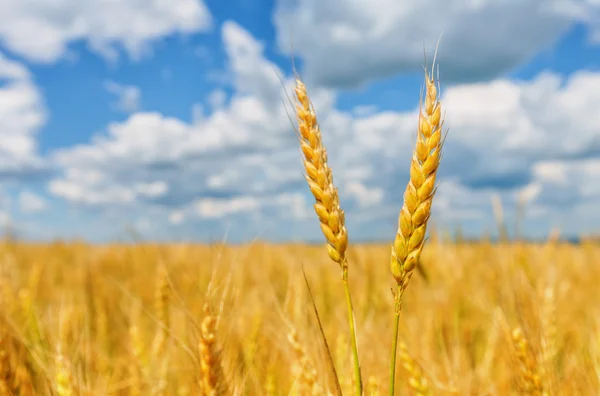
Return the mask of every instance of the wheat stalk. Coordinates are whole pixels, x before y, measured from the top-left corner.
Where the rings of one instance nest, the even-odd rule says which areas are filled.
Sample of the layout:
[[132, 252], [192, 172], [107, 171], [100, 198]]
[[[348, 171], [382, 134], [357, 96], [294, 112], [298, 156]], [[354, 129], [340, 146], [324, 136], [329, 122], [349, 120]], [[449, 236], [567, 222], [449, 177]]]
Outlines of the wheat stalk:
[[415, 269], [419, 263], [420, 256], [424, 245], [428, 221], [431, 213], [432, 202], [435, 192], [436, 176], [440, 161], [443, 142], [442, 135], [441, 102], [440, 103], [433, 73], [429, 75], [426, 68], [425, 73], [425, 104], [421, 99], [416, 144], [414, 149], [410, 169], [410, 179], [404, 192], [404, 203], [399, 216], [397, 233], [391, 249], [391, 256], [390, 267], [397, 286], [394, 292], [395, 311], [394, 320], [394, 335], [390, 368], [390, 395], [394, 395], [396, 358], [399, 319], [403, 295]]
[[295, 91], [297, 103], [296, 108], [300, 146], [304, 158], [305, 178], [316, 201], [314, 208], [319, 219], [322, 231], [326, 239], [329, 258], [339, 264], [342, 271], [342, 278], [344, 285], [348, 314], [349, 326], [352, 343], [354, 370], [356, 381], [356, 396], [362, 396], [363, 390], [362, 378], [358, 354], [358, 350], [354, 315], [348, 280], [348, 264], [346, 254], [346, 250], [348, 246], [348, 236], [345, 224], [344, 211], [340, 208], [338, 189], [334, 186], [332, 172], [328, 165], [328, 159], [326, 150], [323, 144], [319, 125], [305, 85], [300, 79], [296, 79], [296, 86]]

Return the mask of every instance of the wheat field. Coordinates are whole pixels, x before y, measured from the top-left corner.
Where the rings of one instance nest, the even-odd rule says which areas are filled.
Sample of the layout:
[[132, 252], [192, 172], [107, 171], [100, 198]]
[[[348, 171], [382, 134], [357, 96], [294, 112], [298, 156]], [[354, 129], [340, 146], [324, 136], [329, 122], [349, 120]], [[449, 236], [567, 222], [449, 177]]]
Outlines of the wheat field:
[[[332, 267], [320, 246], [254, 244], [239, 246], [215, 245], [117, 245], [101, 247], [81, 244], [32, 245], [6, 241], [0, 248], [2, 306], [1, 385], [5, 394], [137, 394], [198, 395], [205, 381], [212, 381], [219, 394], [275, 395], [333, 393], [334, 386], [303, 274], [305, 270], [344, 393], [352, 392], [351, 355], [341, 288], [330, 287], [339, 283], [339, 272]], [[535, 394], [530, 371], [550, 394], [595, 394], [600, 388], [600, 289], [600, 274], [593, 265], [600, 260], [600, 247], [590, 243], [574, 246], [553, 241], [539, 245], [528, 244], [452, 243], [434, 236], [423, 253], [422, 263], [426, 276], [416, 274], [404, 302], [396, 389], [403, 394], [425, 384], [425, 393], [467, 395]], [[349, 248], [348, 257], [353, 264], [352, 291], [366, 395], [386, 393], [392, 298], [390, 276], [383, 265], [389, 254], [389, 246], [359, 245]], [[516, 328], [521, 328], [526, 352], [511, 337]], [[205, 340], [212, 340], [208, 359]]]

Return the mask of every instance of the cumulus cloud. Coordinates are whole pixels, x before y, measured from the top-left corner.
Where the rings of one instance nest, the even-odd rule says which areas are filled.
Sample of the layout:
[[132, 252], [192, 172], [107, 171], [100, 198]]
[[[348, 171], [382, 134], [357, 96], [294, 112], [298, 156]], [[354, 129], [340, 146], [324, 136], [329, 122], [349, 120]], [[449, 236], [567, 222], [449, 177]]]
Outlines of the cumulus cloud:
[[[49, 189], [51, 193], [70, 202], [90, 207], [124, 207], [142, 204], [165, 208], [170, 224], [180, 224], [188, 218], [219, 218], [233, 214], [242, 214], [255, 210], [265, 214], [287, 206], [290, 214], [299, 213], [298, 200], [287, 192], [288, 186], [301, 185], [303, 176], [298, 167], [300, 155], [296, 146], [297, 139], [281, 101], [283, 86], [271, 64], [263, 58], [261, 44], [237, 25], [229, 22], [224, 24], [222, 34], [226, 50], [230, 57], [229, 66], [234, 77], [231, 81], [236, 92], [226, 103], [223, 91], [215, 91], [211, 97], [212, 111], [208, 116], [200, 106], [194, 106], [194, 121], [188, 122], [153, 112], [134, 112], [125, 121], [110, 124], [105, 132], [94, 137], [89, 143], [63, 149], [53, 154], [54, 162], [63, 170], [60, 176], [50, 182]], [[257, 78], [261, 84], [253, 83]]]
[[[284, 74], [263, 56], [263, 45], [237, 24], [224, 23], [222, 32], [235, 94], [207, 115], [196, 106], [193, 123], [155, 113], [137, 112], [121, 123], [114, 123], [87, 143], [58, 151], [53, 158], [64, 171], [50, 183], [50, 192], [71, 202], [95, 207], [162, 208], [165, 223], [180, 227], [191, 220], [217, 222], [236, 221], [257, 235], [266, 223], [279, 238], [292, 235], [306, 237], [317, 232], [311, 206], [312, 201], [303, 178], [297, 139], [282, 103], [282, 85], [276, 73]], [[442, 102], [447, 114], [446, 126], [450, 128], [440, 175], [441, 184], [434, 207], [436, 221], [446, 224], [462, 222], [479, 231], [492, 225], [491, 196], [499, 191], [509, 213], [523, 197], [528, 201], [529, 213], [536, 214], [536, 221], [549, 222], [567, 212], [575, 216], [596, 199], [598, 191], [584, 184], [585, 179], [595, 175], [600, 154], [597, 135], [600, 100], [600, 73], [582, 71], [567, 78], [544, 72], [531, 81], [494, 80], [490, 82], [458, 85], [442, 90]], [[393, 234], [406, 185], [418, 111], [418, 92], [415, 92], [415, 107], [408, 111], [342, 111], [335, 108], [336, 93], [330, 90], [308, 86], [321, 124], [330, 160], [352, 238], [390, 238]], [[290, 91], [292, 79], [284, 78], [284, 84]]]
[[85, 41], [91, 49], [114, 60], [121, 48], [134, 58], [139, 58], [151, 42], [169, 35], [181, 33], [187, 34], [210, 29], [212, 22], [212, 18], [203, 0], [124, 0], [116, 1], [94, 0], [68, 0], [53, 2], [42, 0], [0, 1], [0, 42], [13, 52], [31, 60], [43, 62], [54, 62], [67, 54], [69, 43], [77, 41]]
[[29, 71], [23, 64], [9, 59], [0, 52], [0, 178], [17, 178], [36, 175], [43, 170], [45, 164], [38, 154], [37, 145], [37, 133], [46, 121], [46, 111], [39, 91], [33, 81]]
[[112, 104], [114, 109], [128, 113], [130, 113], [140, 110], [141, 91], [138, 87], [130, 85], [123, 85], [113, 81], [107, 81], [105, 84], [105, 89], [110, 93], [116, 96], [117, 98], [116, 102]]
[[522, 82], [499, 80], [489, 83], [465, 85], [449, 89], [444, 98], [451, 132], [444, 160], [460, 172], [463, 182], [474, 187], [492, 185], [502, 188], [527, 184], [531, 178], [531, 164], [550, 159], [561, 159], [565, 160], [600, 156], [600, 142], [598, 138], [597, 127], [600, 117], [594, 109], [600, 104], [600, 73], [581, 71], [566, 79], [552, 74], [542, 74], [532, 81]]
[[33, 193], [26, 191], [22, 191], [19, 195], [19, 205], [22, 212], [28, 214], [42, 212], [47, 208], [47, 204], [45, 200], [41, 197]]
[[424, 48], [431, 54], [443, 31], [442, 44], [438, 59], [444, 67], [443, 74], [444, 81], [475, 81], [495, 77], [524, 62], [553, 43], [574, 23], [585, 23], [590, 30], [590, 38], [600, 42], [600, 4], [594, 0], [511, 0], [505, 1], [483, 0], [471, 1], [451, 0], [278, 0], [274, 20], [279, 45], [289, 54], [294, 49], [302, 58], [306, 66], [306, 75], [317, 83], [329, 86], [354, 86], [402, 72], [421, 70]]

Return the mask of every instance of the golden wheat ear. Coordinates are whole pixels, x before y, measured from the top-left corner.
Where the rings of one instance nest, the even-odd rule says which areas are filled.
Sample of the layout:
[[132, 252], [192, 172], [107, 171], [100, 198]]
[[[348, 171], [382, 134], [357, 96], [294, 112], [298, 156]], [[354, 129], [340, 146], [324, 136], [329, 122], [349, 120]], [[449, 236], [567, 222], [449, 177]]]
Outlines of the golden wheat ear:
[[421, 97], [419, 112], [419, 119], [416, 140], [410, 167], [410, 178], [404, 193], [404, 203], [399, 215], [397, 232], [391, 248], [390, 270], [396, 282], [396, 290], [393, 290], [395, 308], [394, 313], [392, 353], [390, 364], [390, 395], [394, 395], [395, 383], [396, 357], [400, 314], [403, 295], [415, 269], [419, 264], [421, 254], [426, 238], [427, 225], [431, 214], [432, 203], [436, 188], [436, 177], [441, 158], [441, 152], [443, 144], [441, 103], [438, 97], [438, 92], [433, 72], [435, 65], [430, 75], [425, 67], [425, 101]]
[[345, 222], [344, 213], [340, 206], [338, 192], [334, 185], [332, 172], [328, 165], [327, 154], [322, 142], [321, 133], [316, 116], [309, 99], [305, 84], [297, 78], [295, 91], [297, 103], [296, 109], [300, 144], [304, 159], [303, 163], [306, 172], [305, 176], [310, 189], [316, 201], [314, 209], [319, 218], [322, 231], [327, 241], [328, 252], [331, 259], [339, 264], [344, 274], [347, 272], [346, 250], [348, 245], [348, 237]]
[[221, 359], [221, 349], [217, 342], [216, 325], [218, 319], [213, 313], [208, 303], [205, 303], [203, 309], [205, 315], [201, 323], [198, 347], [200, 356], [201, 368], [201, 387], [204, 395], [219, 395], [228, 394], [228, 386], [223, 371]]
[[355, 377], [356, 381], [356, 395], [361, 396], [363, 393], [362, 376], [359, 362], [354, 313], [348, 283], [348, 264], [346, 254], [348, 243], [348, 236], [345, 224], [345, 215], [340, 206], [338, 190], [334, 186], [332, 172], [328, 165], [328, 157], [322, 141], [320, 128], [313, 108], [310, 101], [305, 84], [297, 77], [295, 90], [296, 104], [296, 116], [298, 124], [298, 133], [303, 159], [306, 180], [315, 199], [314, 208], [320, 222], [321, 229], [326, 239], [329, 258], [340, 265], [347, 303], [349, 326], [351, 335]]
[[402, 295], [419, 261], [421, 252], [424, 245], [428, 221], [430, 217], [433, 198], [436, 190], [436, 177], [441, 157], [441, 151], [443, 143], [442, 134], [441, 103], [438, 98], [436, 85], [432, 73], [431, 77], [426, 70], [425, 77], [425, 104], [421, 100], [417, 137], [410, 168], [410, 179], [404, 192], [404, 203], [399, 216], [397, 233], [392, 247], [390, 268], [393, 276], [399, 288], [398, 293]]

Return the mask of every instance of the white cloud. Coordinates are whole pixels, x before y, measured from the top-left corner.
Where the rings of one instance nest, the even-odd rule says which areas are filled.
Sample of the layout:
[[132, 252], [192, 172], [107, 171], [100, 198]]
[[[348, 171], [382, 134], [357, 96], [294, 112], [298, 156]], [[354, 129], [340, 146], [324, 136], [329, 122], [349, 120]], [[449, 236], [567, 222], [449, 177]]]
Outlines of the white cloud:
[[183, 33], [192, 33], [209, 29], [212, 23], [211, 16], [203, 0], [66, 0], [50, 2], [44, 0], [0, 1], [0, 42], [10, 50], [31, 60], [45, 62], [54, 62], [68, 53], [68, 45], [74, 41], [83, 40], [95, 51], [111, 58], [116, 57], [118, 49], [123, 48], [132, 58], [139, 58], [148, 48], [150, 43], [168, 35]]
[[357, 182], [348, 182], [345, 188], [347, 194], [352, 197], [356, 198], [358, 202], [360, 207], [368, 207], [373, 206], [381, 202], [383, 198], [384, 194], [383, 190], [379, 188], [370, 188], [361, 183]]
[[155, 181], [157, 182], [146, 183], [142, 183], [138, 184], [136, 190], [139, 195], [151, 198], [156, 198], [165, 195], [169, 190], [168, 184], [162, 181]]
[[134, 226], [136, 230], [136, 231], [147, 232], [151, 231], [155, 228], [155, 224], [147, 217], [143, 217], [138, 219], [134, 222]]
[[176, 210], [178, 211], [174, 211], [169, 215], [168, 219], [171, 224], [181, 224], [185, 219], [185, 215], [182, 211]]
[[106, 90], [117, 97], [117, 101], [112, 105], [116, 109], [128, 113], [134, 112], [140, 110], [141, 91], [138, 87], [130, 85], [125, 85], [119, 84], [113, 81], [106, 81], [105, 86]]
[[[223, 28], [223, 38], [227, 52], [232, 54], [231, 68], [242, 77], [233, 80], [237, 93], [227, 103], [223, 103], [223, 94], [214, 94], [215, 110], [207, 117], [198, 105], [193, 107], [194, 121], [189, 123], [157, 113], [143, 112], [132, 113], [124, 122], [109, 124], [106, 133], [95, 136], [89, 143], [60, 150], [53, 155], [54, 162], [64, 170], [62, 175], [51, 181], [49, 188], [52, 193], [74, 203], [99, 206], [113, 205], [126, 206], [140, 201], [176, 210], [187, 210], [200, 197], [205, 197], [207, 203], [200, 207], [220, 209], [216, 202], [231, 196], [250, 196], [254, 199], [280, 195], [281, 184], [302, 181], [301, 171], [292, 164], [300, 164], [293, 128], [281, 103], [273, 104], [275, 94], [282, 96], [282, 84], [274, 73], [272, 65], [263, 58], [255, 40], [240, 28], [228, 21]], [[264, 76], [262, 85], [247, 84], [253, 75]], [[176, 224], [180, 216], [176, 215], [172, 220]], [[240, 62], [237, 56], [241, 56], [247, 64]], [[258, 71], [246, 67], [254, 64]], [[249, 53], [243, 48], [255, 48]], [[275, 79], [266, 77], [270, 72]]]
[[553, 184], [559, 186], [566, 186], [568, 181], [564, 164], [560, 162], [556, 161], [547, 161], [535, 164], [533, 168], [533, 173], [536, 178], [537, 179], [548, 184]]
[[377, 106], [375, 105], [364, 105], [360, 106], [355, 106], [352, 111], [355, 117], [362, 117], [369, 116], [377, 112]]
[[247, 212], [258, 209], [260, 206], [260, 202], [256, 197], [241, 196], [230, 199], [219, 199], [205, 198], [198, 200], [195, 204], [196, 210], [201, 217], [206, 218], [219, 218], [224, 216], [241, 212]]
[[[266, 223], [278, 237], [312, 235], [316, 231], [305, 224], [316, 225], [311, 207], [313, 200], [303, 179], [297, 138], [281, 103], [282, 85], [275, 72], [277, 68], [263, 56], [261, 44], [239, 26], [227, 21], [222, 28], [234, 92], [229, 101], [207, 116], [199, 110], [191, 123], [157, 113], [137, 112], [123, 122], [110, 124], [105, 133], [94, 137], [89, 143], [61, 150], [53, 157], [64, 172], [50, 183], [50, 192], [71, 202], [104, 207], [163, 208], [165, 223], [184, 225], [199, 219], [218, 223], [236, 221], [247, 231], [261, 229]], [[528, 198], [529, 213], [536, 213], [539, 227], [568, 213], [574, 216], [599, 193], [576, 175], [595, 175], [600, 144], [596, 137], [600, 118], [600, 73], [578, 72], [566, 79], [554, 74], [542, 74], [529, 82], [500, 79], [485, 83], [457, 85], [443, 90], [442, 103], [447, 114], [446, 125], [450, 128], [439, 177], [441, 184], [434, 206], [436, 222], [448, 224], [461, 222], [478, 231], [493, 226], [490, 201], [492, 193], [499, 191], [509, 214], [520, 197]], [[407, 179], [418, 114], [418, 91], [413, 110], [402, 112], [369, 110], [358, 117], [354, 112], [335, 110], [335, 92], [308, 86], [319, 118], [335, 179], [353, 238], [385, 238], [383, 227], [371, 228], [362, 226], [375, 218], [388, 220], [393, 232]], [[291, 78], [283, 81], [289, 93]], [[575, 165], [583, 157], [592, 162]], [[572, 180], [579, 180], [579, 187], [572, 184]]]
[[46, 121], [46, 111], [39, 91], [33, 82], [29, 71], [25, 66], [15, 61], [10, 60], [0, 53], [0, 80], [4, 80], [4, 84], [0, 84], [0, 177], [7, 176], [21, 176], [38, 172], [44, 167], [44, 161], [38, 156], [36, 135]]
[[224, 105], [227, 99], [227, 95], [225, 91], [221, 89], [217, 89], [212, 92], [211, 93], [208, 98], [208, 101], [211, 106], [213, 110], [217, 110], [221, 109]]
[[290, 54], [292, 48], [301, 55], [306, 66], [306, 76], [317, 83], [332, 86], [352, 86], [402, 72], [420, 70], [423, 62], [423, 48], [431, 55], [443, 31], [438, 59], [443, 68], [442, 75], [447, 81], [473, 81], [496, 76], [524, 62], [553, 43], [575, 22], [587, 23], [592, 37], [600, 37], [600, 4], [595, 0], [511, 0], [503, 1], [487, 0], [473, 1], [451, 0], [278, 0], [274, 21], [279, 45]]
[[230, 68], [233, 75], [234, 83], [237, 90], [243, 94], [254, 94], [259, 96], [269, 104], [275, 104], [280, 103], [281, 95], [281, 82], [278, 75], [283, 77], [282, 71], [273, 64], [263, 57], [264, 45], [253, 37], [245, 30], [234, 22], [228, 21], [223, 24], [223, 39], [225, 43], [225, 48], [230, 61]]
[[36, 213], [44, 211], [47, 207], [47, 204], [45, 200], [39, 196], [30, 192], [24, 191], [19, 194], [19, 202], [20, 208], [23, 213]]

